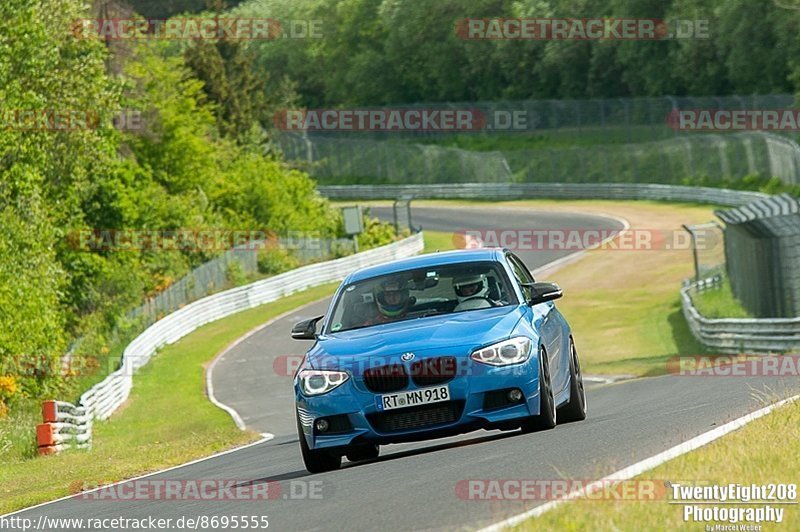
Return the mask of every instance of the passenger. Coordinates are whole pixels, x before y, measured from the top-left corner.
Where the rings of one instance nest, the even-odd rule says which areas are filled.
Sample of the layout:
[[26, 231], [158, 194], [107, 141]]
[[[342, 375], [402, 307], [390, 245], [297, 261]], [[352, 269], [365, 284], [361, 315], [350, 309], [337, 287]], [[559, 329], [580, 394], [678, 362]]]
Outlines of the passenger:
[[489, 297], [489, 284], [485, 274], [474, 274], [454, 278], [453, 283], [453, 287], [457, 297], [458, 303], [454, 310], [455, 311], [467, 310], [490, 307], [494, 304]]

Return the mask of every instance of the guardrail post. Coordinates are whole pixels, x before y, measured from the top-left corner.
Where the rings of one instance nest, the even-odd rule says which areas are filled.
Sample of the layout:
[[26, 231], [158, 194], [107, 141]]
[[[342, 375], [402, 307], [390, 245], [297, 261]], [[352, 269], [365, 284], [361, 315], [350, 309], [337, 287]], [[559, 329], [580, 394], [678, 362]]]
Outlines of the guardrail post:
[[690, 234], [693, 255], [693, 259], [695, 272], [695, 281], [698, 282], [700, 281], [700, 273], [698, 253], [696, 242], [695, 234], [688, 225], [682, 223], [682, 227]]

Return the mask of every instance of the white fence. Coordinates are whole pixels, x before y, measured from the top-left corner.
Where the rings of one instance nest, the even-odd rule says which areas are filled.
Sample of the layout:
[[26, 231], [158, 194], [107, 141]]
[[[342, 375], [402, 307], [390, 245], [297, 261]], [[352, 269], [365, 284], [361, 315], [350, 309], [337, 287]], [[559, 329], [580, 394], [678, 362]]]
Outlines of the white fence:
[[[92, 419], [106, 419], [129, 397], [135, 371], [145, 365], [160, 348], [177, 341], [203, 325], [284, 297], [301, 290], [342, 279], [353, 270], [415, 255], [422, 251], [424, 244], [421, 232], [399, 242], [335, 260], [309, 265], [244, 286], [225, 291], [196, 301], [169, 315], [152, 325], [130, 343], [124, 351], [120, 368], [82, 395], [78, 406], [58, 402], [64, 410], [72, 408], [74, 412], [81, 412], [81, 416], [74, 418], [79, 425], [89, 426], [89, 440], [77, 442], [90, 443]], [[60, 447], [50, 452], [59, 452]]]

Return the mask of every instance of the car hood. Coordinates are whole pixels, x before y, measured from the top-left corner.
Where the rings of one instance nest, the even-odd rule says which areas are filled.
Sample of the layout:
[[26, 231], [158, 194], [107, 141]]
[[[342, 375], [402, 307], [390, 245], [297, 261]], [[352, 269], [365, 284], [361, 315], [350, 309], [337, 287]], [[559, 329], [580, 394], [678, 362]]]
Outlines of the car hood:
[[435, 354], [446, 353], [450, 354], [469, 353], [473, 348], [506, 338], [512, 334], [522, 316], [521, 306], [510, 306], [470, 311], [410, 320], [335, 333], [320, 337], [319, 341], [309, 353], [309, 362], [313, 367], [315, 359], [321, 360], [325, 357], [334, 357], [344, 362], [351, 357], [393, 356], [412, 351], [419, 355], [424, 353]]

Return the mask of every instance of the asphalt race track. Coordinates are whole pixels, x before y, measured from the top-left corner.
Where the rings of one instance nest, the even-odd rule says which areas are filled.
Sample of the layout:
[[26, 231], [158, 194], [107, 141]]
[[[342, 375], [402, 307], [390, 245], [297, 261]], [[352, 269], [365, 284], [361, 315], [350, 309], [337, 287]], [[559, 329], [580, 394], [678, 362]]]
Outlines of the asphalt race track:
[[[315, 303], [269, 325], [228, 352], [214, 370], [214, 386], [218, 400], [236, 409], [251, 429], [276, 435], [274, 440], [149, 477], [147, 481], [210, 479], [260, 485], [269, 482], [274, 499], [266, 500], [149, 500], [89, 500], [73, 498], [35, 508], [16, 515], [37, 520], [41, 514], [49, 517], [170, 518], [209, 516], [268, 516], [270, 527], [279, 530], [361, 530], [474, 529], [500, 520], [546, 501], [476, 501], [460, 499], [455, 489], [459, 482], [470, 479], [594, 479], [636, 462], [763, 406], [758, 397], [762, 391], [780, 396], [797, 392], [797, 379], [729, 377], [719, 378], [665, 376], [587, 388], [589, 415], [585, 422], [561, 425], [550, 431], [525, 435], [514, 432], [478, 432], [437, 441], [382, 447], [380, 459], [354, 465], [345, 461], [341, 470], [312, 476], [303, 469], [295, 430], [291, 383], [283, 355], [300, 355], [309, 344], [289, 339], [289, 328], [295, 321], [325, 312], [327, 301]], [[426, 229], [449, 231], [477, 228], [559, 228], [620, 229], [618, 221], [591, 216], [500, 210], [462, 208], [458, 209], [414, 209], [414, 223]], [[565, 252], [525, 252], [519, 254], [531, 269], [563, 256]], [[580, 331], [575, 331], [579, 352], [586, 353], [592, 348], [580, 342]], [[372, 213], [387, 216], [388, 210], [374, 209]], [[564, 297], [581, 297], [567, 292]]]

